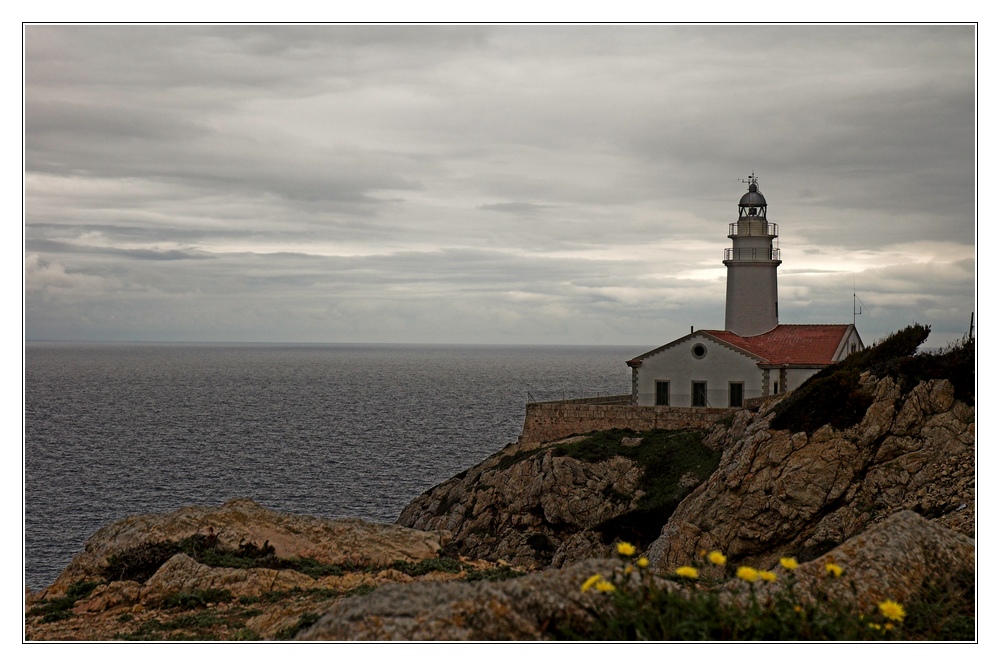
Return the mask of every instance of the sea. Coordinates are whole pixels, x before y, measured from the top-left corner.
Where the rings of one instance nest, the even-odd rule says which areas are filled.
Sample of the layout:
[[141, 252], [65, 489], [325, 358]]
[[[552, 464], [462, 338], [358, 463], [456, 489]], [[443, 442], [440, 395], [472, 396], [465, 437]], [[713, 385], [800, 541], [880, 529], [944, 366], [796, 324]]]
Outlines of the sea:
[[628, 393], [631, 379], [625, 361], [645, 350], [636, 347], [331, 344], [322, 345], [87, 343], [27, 343], [24, 358], [24, 585], [37, 592], [51, 583], [98, 528], [131, 515], [166, 512], [188, 505], [218, 506], [230, 498], [247, 497], [274, 510], [331, 518], [353, 517], [390, 524], [413, 498], [517, 440], [523, 424], [525, 403]]

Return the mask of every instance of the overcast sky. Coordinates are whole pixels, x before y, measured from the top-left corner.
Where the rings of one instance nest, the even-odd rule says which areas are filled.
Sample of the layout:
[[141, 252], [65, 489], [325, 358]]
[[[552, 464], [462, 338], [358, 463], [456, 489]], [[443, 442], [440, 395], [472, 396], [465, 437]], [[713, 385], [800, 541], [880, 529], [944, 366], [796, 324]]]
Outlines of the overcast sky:
[[24, 327], [27, 340], [518, 343], [660, 345], [697, 328], [723, 328], [726, 290], [723, 254], [747, 176], [754, 172], [780, 232], [779, 298], [782, 323], [851, 323], [854, 292], [866, 307], [856, 323], [866, 344], [912, 322], [932, 325], [932, 345], [948, 344], [967, 331], [976, 300], [976, 36], [973, 26], [945, 26], [799, 26], [373, 27], [27, 26], [24, 31], [25, 131]]

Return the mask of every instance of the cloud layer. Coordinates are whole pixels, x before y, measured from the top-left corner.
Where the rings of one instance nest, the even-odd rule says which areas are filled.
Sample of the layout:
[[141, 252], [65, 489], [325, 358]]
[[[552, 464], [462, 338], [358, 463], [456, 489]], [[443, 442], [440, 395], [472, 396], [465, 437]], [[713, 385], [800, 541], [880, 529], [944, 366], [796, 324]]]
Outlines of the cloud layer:
[[854, 292], [865, 305], [858, 326], [867, 342], [912, 322], [932, 324], [935, 344], [945, 344], [965, 332], [975, 303], [975, 32], [973, 26], [508, 26], [238, 26], [26, 26], [25, 30], [25, 330], [27, 339], [358, 342], [444, 342], [661, 344], [690, 330], [723, 326], [726, 271], [721, 262], [745, 177], [755, 171], [779, 229], [783, 263], [778, 272], [782, 322], [851, 322]]

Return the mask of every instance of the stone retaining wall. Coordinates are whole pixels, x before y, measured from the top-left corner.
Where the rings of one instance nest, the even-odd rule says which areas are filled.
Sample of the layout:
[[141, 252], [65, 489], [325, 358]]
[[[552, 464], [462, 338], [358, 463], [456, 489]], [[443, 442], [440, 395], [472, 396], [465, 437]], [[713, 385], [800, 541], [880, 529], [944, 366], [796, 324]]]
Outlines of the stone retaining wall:
[[525, 421], [518, 442], [522, 444], [540, 443], [553, 441], [576, 434], [586, 434], [594, 431], [618, 428], [635, 430], [705, 428], [737, 411], [733, 408], [703, 408], [658, 406], [652, 407], [631, 405], [629, 395], [587, 399], [530, 403], [526, 404]]

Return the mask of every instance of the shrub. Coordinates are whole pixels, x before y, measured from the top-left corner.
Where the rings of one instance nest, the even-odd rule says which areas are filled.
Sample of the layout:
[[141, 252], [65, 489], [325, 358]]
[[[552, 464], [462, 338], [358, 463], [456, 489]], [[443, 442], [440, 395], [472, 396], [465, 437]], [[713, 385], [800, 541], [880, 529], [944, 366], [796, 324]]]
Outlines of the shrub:
[[873, 346], [851, 355], [841, 362], [819, 371], [781, 401], [776, 407], [771, 428], [811, 433], [825, 425], [842, 430], [860, 423], [873, 400], [872, 396], [862, 390], [859, 384], [862, 371], [872, 371], [878, 376], [884, 376], [900, 358], [912, 356], [926, 339], [931, 327], [915, 324], [895, 333]]
[[555, 448], [555, 454], [595, 462], [615, 456], [622, 456], [632, 459], [643, 471], [639, 489], [643, 493], [635, 509], [597, 525], [594, 529], [600, 533], [604, 542], [610, 544], [617, 536], [641, 544], [647, 544], [656, 539], [664, 525], [679, 503], [694, 489], [680, 485], [680, 480], [688, 473], [700, 481], [707, 479], [717, 467], [722, 453], [703, 446], [701, 431], [678, 431], [656, 430], [641, 433], [641, 443], [637, 446], [625, 446], [621, 444], [623, 437], [635, 437], [638, 433], [626, 430], [612, 430], [593, 434], [584, 440]]
[[167, 609], [172, 608], [181, 608], [186, 609], [201, 608], [213, 603], [225, 603], [232, 600], [232, 593], [227, 589], [221, 588], [208, 588], [203, 590], [197, 590], [190, 592], [182, 592], [170, 595], [162, 600], [160, 604], [161, 608]]
[[176, 542], [164, 541], [144, 543], [111, 555], [101, 573], [108, 581], [130, 580], [142, 583], [146, 581], [171, 557], [181, 551]]

